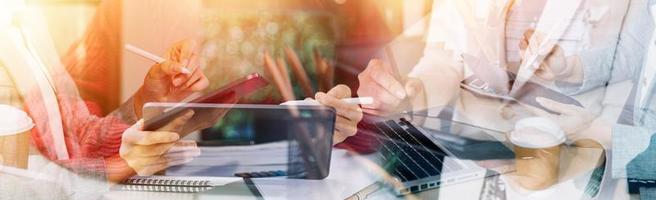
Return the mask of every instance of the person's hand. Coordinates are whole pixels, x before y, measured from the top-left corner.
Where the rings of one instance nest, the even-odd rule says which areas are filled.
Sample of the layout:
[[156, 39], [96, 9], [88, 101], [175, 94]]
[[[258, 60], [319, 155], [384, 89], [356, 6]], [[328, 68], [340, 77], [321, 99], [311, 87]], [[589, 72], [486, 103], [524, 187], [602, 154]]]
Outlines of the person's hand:
[[569, 141], [576, 141], [582, 138], [581, 132], [589, 127], [594, 118], [595, 117], [584, 108], [573, 105], [565, 104], [557, 102], [553, 100], [541, 97], [535, 99], [540, 105], [552, 111], [556, 112], [561, 114], [552, 114], [538, 108], [527, 105], [525, 107], [538, 116], [547, 118], [552, 120], [558, 124], [563, 130], [567, 135]]
[[146, 76], [143, 84], [135, 96], [135, 110], [137, 117], [141, 117], [141, 109], [143, 105], [148, 102], [177, 102], [182, 100], [192, 93], [203, 90], [209, 86], [209, 82], [207, 78], [204, 74], [198, 63], [198, 53], [196, 53], [196, 43], [192, 40], [186, 40], [175, 44], [169, 51], [168, 56], [168, 60], [162, 63], [153, 65]]
[[341, 101], [342, 98], [347, 98], [351, 97], [351, 92], [350, 88], [344, 85], [338, 85], [326, 93], [318, 92], [315, 96], [316, 100], [323, 105], [330, 106], [336, 109], [337, 119], [336, 117], [335, 131], [333, 135], [333, 144], [337, 144], [342, 142], [349, 137], [355, 135], [357, 131], [357, 126], [360, 121], [363, 117], [362, 109], [357, 105], [350, 105]]
[[178, 141], [180, 138], [178, 132], [193, 115], [193, 111], [188, 111], [157, 131], [142, 131], [143, 123], [142, 119], [123, 133], [121, 145], [119, 152], [120, 157], [139, 175], [151, 175], [168, 167], [182, 164], [188, 162], [192, 159], [200, 154], [199, 150], [195, 145], [193, 141]]
[[[544, 60], [535, 71], [535, 75], [540, 78], [544, 80], [551, 81], [558, 79], [564, 80], [571, 76], [573, 72], [579, 65], [568, 60], [563, 49], [559, 45], [555, 45], [552, 50], [544, 55], [540, 55], [545, 57]], [[544, 40], [540, 35], [536, 34], [534, 30], [528, 30], [523, 34], [523, 38], [519, 44], [522, 60], [525, 60], [524, 56], [526, 51], [533, 52], [539, 51], [539, 47], [540, 43]], [[535, 35], [536, 37], [531, 40], [531, 39]]]
[[358, 75], [360, 86], [357, 92], [360, 97], [373, 97], [374, 101], [373, 105], [364, 105], [364, 109], [370, 109], [383, 114], [393, 113], [402, 110], [409, 109], [409, 106], [419, 104], [425, 104], [425, 93], [423, 84], [419, 79], [410, 78], [404, 81], [399, 79], [392, 68], [387, 64], [377, 59], [373, 59], [369, 63], [366, 69]]

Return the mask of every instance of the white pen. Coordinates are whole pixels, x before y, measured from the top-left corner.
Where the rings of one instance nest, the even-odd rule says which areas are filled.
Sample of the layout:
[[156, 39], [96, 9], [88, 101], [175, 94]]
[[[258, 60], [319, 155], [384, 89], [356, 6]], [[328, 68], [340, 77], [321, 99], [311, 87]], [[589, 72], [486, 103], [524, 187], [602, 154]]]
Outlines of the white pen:
[[[347, 104], [354, 105], [368, 105], [373, 104], [373, 98], [371, 97], [360, 97], [356, 98], [347, 98], [341, 99], [341, 101]], [[285, 105], [304, 106], [310, 106], [321, 105], [318, 101], [314, 100], [302, 100], [298, 101], [288, 101], [281, 104], [279, 105]]]
[[[165, 59], [137, 47], [133, 46], [129, 44], [124, 45], [125, 49], [142, 57], [157, 63], [161, 63], [165, 62]], [[191, 72], [185, 67], [184, 66], [181, 70], [181, 73], [186, 74], [191, 74]]]

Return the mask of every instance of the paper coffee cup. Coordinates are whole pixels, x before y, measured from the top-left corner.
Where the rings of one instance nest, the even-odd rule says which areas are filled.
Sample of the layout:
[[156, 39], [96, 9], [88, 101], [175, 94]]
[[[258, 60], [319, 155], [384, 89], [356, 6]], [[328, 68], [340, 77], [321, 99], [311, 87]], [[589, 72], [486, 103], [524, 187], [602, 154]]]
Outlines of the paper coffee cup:
[[[554, 122], [546, 118], [534, 117], [523, 119], [517, 122], [514, 129], [509, 138], [513, 145], [529, 148], [545, 148], [563, 144], [566, 140], [566, 135], [562, 129]], [[532, 129], [536, 130], [535, 132], [529, 131]]]
[[560, 149], [566, 138], [565, 134], [558, 125], [549, 119], [535, 117], [523, 119], [516, 123], [515, 128], [511, 133], [509, 139], [514, 146], [516, 158], [516, 168], [519, 184], [526, 189], [533, 190], [539, 190], [544, 189], [558, 182], [560, 161]]
[[34, 125], [32, 119], [23, 111], [14, 107], [6, 105], [0, 105], [0, 112], [3, 116], [0, 120], [0, 155], [2, 158], [2, 165], [10, 166], [20, 168], [27, 168], [27, 164], [29, 153], [29, 134]]

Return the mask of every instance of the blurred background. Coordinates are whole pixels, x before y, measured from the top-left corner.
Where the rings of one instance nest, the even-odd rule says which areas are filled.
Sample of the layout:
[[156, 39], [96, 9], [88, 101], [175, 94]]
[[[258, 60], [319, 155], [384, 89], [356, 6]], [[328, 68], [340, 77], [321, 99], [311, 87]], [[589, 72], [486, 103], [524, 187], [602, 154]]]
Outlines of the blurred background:
[[[210, 90], [220, 87], [228, 82], [254, 72], [268, 75], [264, 68], [264, 53], [269, 52], [274, 59], [279, 57], [291, 70], [291, 65], [286, 58], [285, 48], [290, 48], [299, 59], [309, 78], [314, 92], [327, 89], [319, 84], [325, 77], [318, 73], [317, 55], [332, 69], [331, 85], [346, 84], [356, 91], [358, 86], [357, 75], [372, 58], [382, 58], [381, 49], [387, 45], [393, 45], [396, 61], [402, 70], [411, 68], [422, 53], [427, 21], [430, 15], [432, 0], [210, 0], [146, 0], [132, 1], [110, 0], [27, 0], [30, 5], [42, 8], [48, 20], [50, 30], [63, 61], [74, 78], [83, 96], [94, 112], [102, 116], [113, 110], [122, 102], [128, 99], [138, 88], [152, 62], [123, 51], [123, 44], [130, 44], [162, 56], [173, 43], [188, 38], [196, 38], [200, 43], [202, 66], [211, 83]], [[243, 101], [250, 103], [278, 103], [283, 101], [275, 87], [269, 87]], [[290, 76], [295, 97], [301, 99], [314, 95], [305, 93], [290, 69]]]

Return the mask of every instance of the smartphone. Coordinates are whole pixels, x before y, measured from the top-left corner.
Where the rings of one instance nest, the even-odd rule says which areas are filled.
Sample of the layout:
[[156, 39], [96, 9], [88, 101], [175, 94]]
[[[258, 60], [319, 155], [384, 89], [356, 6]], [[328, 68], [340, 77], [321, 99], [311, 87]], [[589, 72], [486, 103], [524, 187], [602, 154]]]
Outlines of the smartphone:
[[[232, 82], [218, 89], [204, 95], [181, 104], [192, 103], [207, 103], [222, 104], [229, 103], [236, 98], [244, 97], [268, 85], [270, 83], [258, 73], [254, 73]], [[183, 105], [179, 107], [175, 107], [157, 116], [156, 116], [144, 121], [143, 131], [154, 131], [163, 127], [171, 121], [177, 118], [187, 110]]]

